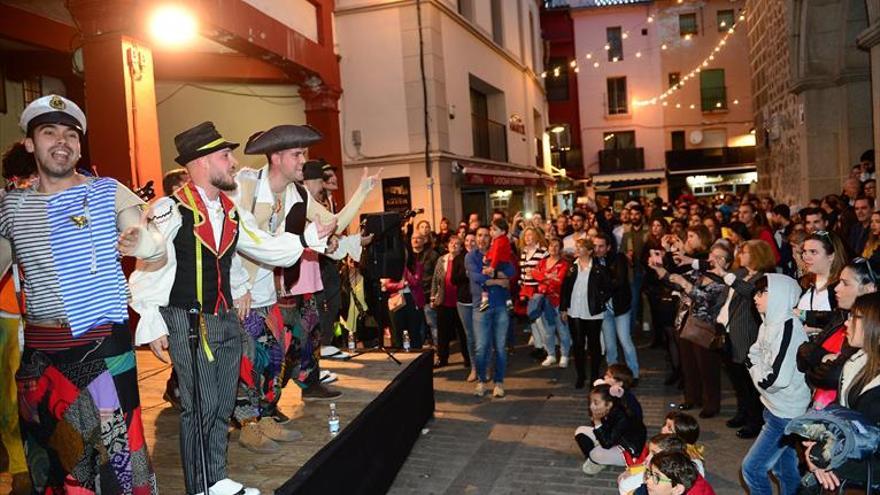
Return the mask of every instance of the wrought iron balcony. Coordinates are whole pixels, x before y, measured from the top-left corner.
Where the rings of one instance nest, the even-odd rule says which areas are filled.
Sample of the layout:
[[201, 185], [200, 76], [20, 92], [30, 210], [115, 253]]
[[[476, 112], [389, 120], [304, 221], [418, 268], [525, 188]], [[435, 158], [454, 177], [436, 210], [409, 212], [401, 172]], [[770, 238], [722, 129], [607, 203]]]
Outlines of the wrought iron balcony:
[[744, 147], [727, 147], [705, 148], [685, 150], [676, 150], [666, 151], [666, 165], [668, 171], [683, 171], [722, 168], [734, 168], [755, 163], [756, 150], [754, 145]]
[[610, 173], [636, 171], [644, 170], [644, 148], [623, 148], [621, 149], [599, 150], [599, 165], [600, 173]]

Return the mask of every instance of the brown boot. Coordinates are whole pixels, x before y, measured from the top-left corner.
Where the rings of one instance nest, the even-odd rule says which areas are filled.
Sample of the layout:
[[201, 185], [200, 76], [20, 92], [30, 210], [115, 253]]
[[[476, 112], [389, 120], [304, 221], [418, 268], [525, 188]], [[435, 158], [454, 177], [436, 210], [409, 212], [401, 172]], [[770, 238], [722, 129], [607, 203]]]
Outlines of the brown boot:
[[303, 436], [301, 432], [294, 430], [285, 428], [270, 417], [263, 417], [258, 424], [261, 431], [264, 436], [276, 442], [293, 442], [301, 439]]
[[245, 425], [242, 427], [238, 441], [241, 446], [255, 453], [262, 454], [276, 453], [279, 449], [278, 444], [268, 437], [264, 435], [259, 423], [254, 422]]

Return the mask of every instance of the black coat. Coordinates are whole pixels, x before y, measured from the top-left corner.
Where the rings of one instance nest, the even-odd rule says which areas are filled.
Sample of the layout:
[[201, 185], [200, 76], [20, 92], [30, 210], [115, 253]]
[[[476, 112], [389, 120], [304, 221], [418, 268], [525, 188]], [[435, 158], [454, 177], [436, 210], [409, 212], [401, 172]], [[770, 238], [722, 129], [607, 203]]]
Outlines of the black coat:
[[[611, 299], [612, 293], [612, 280], [610, 272], [607, 267], [602, 266], [594, 260], [591, 268], [588, 286], [588, 306], [591, 314], [595, 315], [599, 315], [604, 312], [607, 302]], [[574, 286], [578, 276], [579, 268], [576, 260], [570, 265], [562, 284], [559, 312], [567, 312], [571, 306], [571, 299]]]
[[741, 268], [735, 272], [736, 278], [731, 287], [733, 293], [728, 309], [728, 325], [731, 355], [732, 362], [741, 363], [748, 357], [749, 348], [755, 343], [762, 320], [754, 302], [754, 287], [751, 282], [761, 277], [760, 273], [748, 281], [744, 280], [747, 275], [747, 269]]
[[631, 310], [632, 300], [632, 296], [628, 277], [629, 265], [628, 258], [622, 254], [618, 253], [616, 254], [610, 254], [605, 257], [605, 265], [608, 269], [611, 277], [612, 293], [612, 300], [615, 317], [622, 315]]
[[609, 449], [619, 445], [634, 457], [638, 457], [644, 448], [646, 437], [646, 428], [640, 419], [620, 405], [616, 405], [611, 410], [602, 420], [600, 425], [594, 429], [594, 433], [600, 445], [604, 448]]
[[460, 254], [453, 259], [452, 272], [452, 283], [457, 287], [457, 302], [467, 304], [472, 304], [472, 295], [470, 291], [470, 284], [465, 265], [465, 258], [467, 253], [464, 249]]

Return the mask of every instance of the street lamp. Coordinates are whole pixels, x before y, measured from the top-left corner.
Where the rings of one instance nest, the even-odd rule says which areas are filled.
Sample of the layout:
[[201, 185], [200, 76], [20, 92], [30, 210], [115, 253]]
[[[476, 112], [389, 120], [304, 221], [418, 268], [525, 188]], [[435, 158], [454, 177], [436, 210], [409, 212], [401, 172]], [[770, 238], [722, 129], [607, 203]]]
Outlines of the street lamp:
[[191, 41], [196, 37], [198, 29], [198, 24], [194, 15], [188, 10], [177, 5], [168, 5], [160, 7], [154, 11], [150, 19], [149, 30], [152, 37], [160, 44], [173, 47], [178, 47], [186, 44]]

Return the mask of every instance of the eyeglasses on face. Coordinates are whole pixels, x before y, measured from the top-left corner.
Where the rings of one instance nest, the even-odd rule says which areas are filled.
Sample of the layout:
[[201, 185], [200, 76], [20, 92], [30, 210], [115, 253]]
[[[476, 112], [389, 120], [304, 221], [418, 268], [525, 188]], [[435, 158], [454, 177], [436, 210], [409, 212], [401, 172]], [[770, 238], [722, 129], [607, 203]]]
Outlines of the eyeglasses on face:
[[672, 484], [672, 480], [659, 471], [655, 471], [649, 468], [644, 471], [644, 478], [646, 482], [649, 480], [656, 484], [667, 483]]

